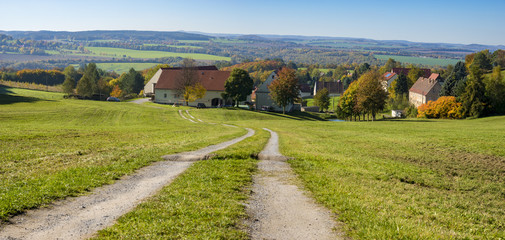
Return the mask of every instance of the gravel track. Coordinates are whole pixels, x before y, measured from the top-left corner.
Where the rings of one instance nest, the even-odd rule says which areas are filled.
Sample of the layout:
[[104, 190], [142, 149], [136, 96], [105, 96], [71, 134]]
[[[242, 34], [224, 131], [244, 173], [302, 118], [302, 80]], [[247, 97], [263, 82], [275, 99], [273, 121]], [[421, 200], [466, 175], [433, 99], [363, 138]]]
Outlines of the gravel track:
[[207, 158], [210, 153], [227, 147], [253, 135], [254, 130], [248, 129], [248, 133], [241, 137], [222, 143], [191, 152], [162, 156], [166, 159], [178, 161], [161, 161], [140, 169], [134, 174], [127, 176], [113, 184], [104, 186], [96, 189], [89, 195], [59, 201], [46, 208], [30, 210], [26, 213], [12, 218], [11, 223], [0, 227], [0, 239], [84, 239], [92, 236], [98, 231], [114, 224], [115, 220], [124, 214], [130, 211], [144, 199], [153, 195], [187, 169], [194, 161]]
[[261, 161], [259, 163], [259, 172], [253, 179], [252, 196], [247, 206], [247, 210], [249, 217], [246, 223], [249, 227], [249, 233], [252, 239], [345, 239], [343, 233], [337, 230], [337, 225], [330, 211], [318, 205], [293, 183], [297, 181], [285, 157], [280, 154], [278, 146], [278, 137], [276, 133], [268, 129], [264, 129], [271, 133], [271, 137], [268, 142], [266, 147], [258, 156]]

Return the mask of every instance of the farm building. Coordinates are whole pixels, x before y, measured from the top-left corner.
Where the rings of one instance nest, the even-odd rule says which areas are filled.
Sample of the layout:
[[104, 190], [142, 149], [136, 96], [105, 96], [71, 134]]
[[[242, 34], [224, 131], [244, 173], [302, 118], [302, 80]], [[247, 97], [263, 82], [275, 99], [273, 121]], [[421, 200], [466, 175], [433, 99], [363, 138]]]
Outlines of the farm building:
[[313, 95], [316, 95], [316, 93], [324, 88], [328, 89], [329, 94], [334, 94], [332, 95], [338, 94], [342, 94], [344, 91], [342, 82], [339, 80], [337, 81], [331, 82], [327, 82], [321, 81], [315, 82], [314, 86], [314, 90]]
[[311, 88], [309, 84], [300, 84], [300, 97], [305, 98], [303, 97], [308, 97], [312, 96], [312, 92]]
[[420, 77], [413, 86], [409, 89], [409, 101], [417, 107], [430, 101], [436, 101], [439, 97], [439, 93], [442, 87], [438, 80], [428, 78]]
[[[256, 100], [255, 105], [256, 103], [256, 109], [261, 110], [263, 110], [282, 111], [282, 107], [278, 106], [273, 100], [270, 96], [270, 91], [267, 87], [278, 77], [277, 72], [278, 71], [273, 71], [262, 84], [258, 86], [255, 92]], [[286, 107], [286, 112], [290, 112], [294, 110], [294, 104], [292, 103], [287, 106]]]
[[[183, 97], [178, 91], [178, 81], [182, 74], [182, 68], [161, 68], [146, 85], [144, 89], [146, 96], [154, 96], [154, 102], [158, 103], [171, 104], [182, 103], [184, 102]], [[223, 101], [221, 94], [224, 93], [224, 88], [225, 82], [230, 75], [230, 71], [220, 71], [213, 66], [208, 66], [204, 67], [196, 67], [195, 72], [199, 81], [206, 90], [205, 96], [204, 97], [193, 102], [188, 103], [189, 106], [195, 106], [199, 103], [203, 103], [207, 106], [218, 106], [226, 104], [224, 99]]]
[[392, 82], [398, 78], [398, 74], [391, 72], [386, 72], [383, 76], [383, 81], [381, 82], [384, 89], [384, 90], [388, 91], [386, 90], [391, 87]]

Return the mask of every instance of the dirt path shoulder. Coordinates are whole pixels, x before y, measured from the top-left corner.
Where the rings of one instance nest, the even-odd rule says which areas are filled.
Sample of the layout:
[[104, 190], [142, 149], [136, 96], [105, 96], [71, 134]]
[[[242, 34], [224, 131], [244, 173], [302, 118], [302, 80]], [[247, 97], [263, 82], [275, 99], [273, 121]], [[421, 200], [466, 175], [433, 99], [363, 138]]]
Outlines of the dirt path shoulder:
[[193, 161], [206, 158], [208, 154], [227, 147], [253, 135], [254, 130], [248, 129], [248, 133], [241, 137], [219, 144], [210, 146], [196, 151], [164, 156], [167, 159], [175, 159], [179, 161], [164, 161], [155, 163], [139, 170], [135, 173], [120, 180], [113, 184], [95, 189], [92, 194], [58, 202], [47, 208], [31, 210], [24, 214], [11, 219], [12, 224], [5, 225], [0, 231], [0, 239], [83, 239], [91, 236], [97, 231], [112, 225], [117, 218], [130, 211], [144, 199], [154, 194], [164, 186], [168, 184], [191, 165]]
[[259, 155], [260, 160], [259, 165], [259, 173], [255, 176], [252, 190], [253, 194], [247, 208], [249, 216], [248, 224], [252, 239], [344, 239], [344, 234], [338, 231], [337, 225], [334, 221], [331, 213], [326, 209], [318, 205], [294, 184], [296, 178], [288, 163], [285, 162], [286, 158], [279, 153], [278, 144], [278, 137], [276, 133], [270, 130], [264, 129], [271, 132], [271, 137], [265, 148]]

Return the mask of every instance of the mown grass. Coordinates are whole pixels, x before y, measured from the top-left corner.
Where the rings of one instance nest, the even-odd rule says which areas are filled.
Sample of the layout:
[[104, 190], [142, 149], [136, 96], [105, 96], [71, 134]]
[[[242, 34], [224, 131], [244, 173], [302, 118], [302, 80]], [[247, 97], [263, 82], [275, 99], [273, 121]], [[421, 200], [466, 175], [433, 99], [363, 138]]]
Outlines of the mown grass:
[[279, 117], [271, 114], [237, 111], [207, 110], [195, 113], [199, 118], [211, 121], [226, 121], [239, 125], [266, 126], [280, 134], [281, 150], [283, 154], [295, 158], [289, 163], [318, 201], [333, 211], [344, 224], [344, 229], [350, 237], [359, 239], [505, 239], [505, 150], [504, 145], [505, 117], [494, 117], [481, 119], [453, 121], [449, 120], [412, 120], [365, 122], [332, 122], [308, 121], [298, 116]]
[[128, 49], [118, 48], [96, 47], [87, 47], [86, 49], [92, 52], [92, 54], [100, 56], [118, 57], [145, 58], [143, 59], [154, 58], [171, 57], [192, 58], [196, 60], [207, 60], [226, 61], [230, 61], [232, 58], [212, 55], [207, 54], [193, 53], [181, 53], [158, 51], [145, 51]]
[[[335, 111], [337, 108], [340, 98], [340, 96], [336, 96], [334, 97], [330, 97], [330, 102], [329, 109], [327, 110], [331, 111]], [[307, 100], [307, 106], [315, 106], [313, 98], [307, 98], [303, 100]]]
[[1, 87], [0, 100], [0, 221], [6, 221], [12, 216], [31, 208], [35, 208], [58, 199], [84, 194], [95, 187], [112, 182], [120, 177], [152, 162], [161, 160], [161, 155], [197, 149], [245, 134], [245, 130], [237, 128], [225, 128], [213, 125], [194, 124], [180, 118], [175, 109], [160, 109], [128, 103], [118, 103], [61, 99], [64, 94]]
[[448, 64], [454, 65], [458, 62], [464, 60], [452, 59], [442, 59], [426, 57], [416, 57], [408, 56], [386, 55], [374, 55], [374, 57], [380, 60], [387, 60], [391, 58], [402, 63], [420, 64], [430, 66], [445, 66], [450, 65]]
[[121, 217], [116, 225], [101, 231], [95, 239], [248, 239], [247, 233], [242, 225], [243, 220], [246, 216], [244, 203], [249, 197], [247, 189], [251, 185], [252, 177], [256, 170], [257, 161], [253, 158], [262, 150], [269, 137], [268, 132], [256, 128], [256, 135], [218, 152], [212, 159], [197, 162], [171, 184], [163, 189], [155, 196], [140, 205], [133, 211]]

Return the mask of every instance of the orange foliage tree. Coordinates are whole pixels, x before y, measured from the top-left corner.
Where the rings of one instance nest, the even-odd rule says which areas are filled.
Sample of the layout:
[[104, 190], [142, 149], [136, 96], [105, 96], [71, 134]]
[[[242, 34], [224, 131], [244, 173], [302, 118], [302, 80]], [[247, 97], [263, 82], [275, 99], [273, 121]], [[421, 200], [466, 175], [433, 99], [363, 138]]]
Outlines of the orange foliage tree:
[[121, 96], [122, 92], [122, 91], [119, 87], [118, 85], [114, 85], [112, 92], [111, 91], [110, 96], [119, 98]]
[[426, 104], [424, 104], [418, 107], [418, 117], [434, 118], [457, 119], [462, 119], [462, 114], [461, 109], [462, 111], [461, 103], [456, 101], [456, 98], [453, 96], [444, 96], [435, 101], [430, 101]]

